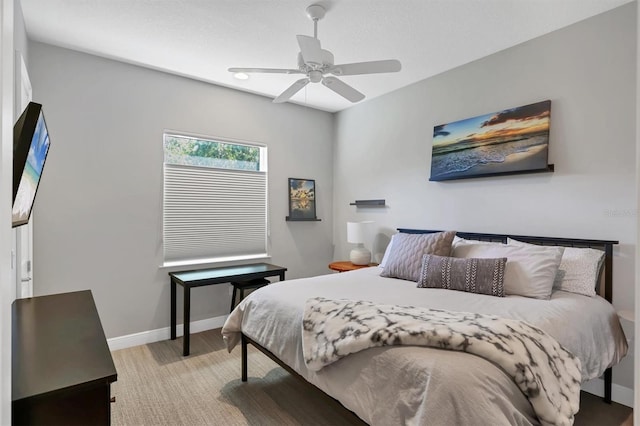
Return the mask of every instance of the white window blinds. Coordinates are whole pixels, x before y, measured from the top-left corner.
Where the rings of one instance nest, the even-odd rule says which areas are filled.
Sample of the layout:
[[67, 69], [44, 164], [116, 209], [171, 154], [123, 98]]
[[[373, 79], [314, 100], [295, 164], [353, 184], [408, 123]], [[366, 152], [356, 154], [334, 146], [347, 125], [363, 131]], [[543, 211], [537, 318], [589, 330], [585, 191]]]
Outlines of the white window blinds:
[[[165, 135], [164, 192], [163, 232], [164, 236], [164, 257], [165, 263], [206, 260], [242, 258], [266, 256], [267, 250], [267, 174], [264, 166], [254, 166], [259, 170], [237, 170], [226, 168], [173, 164], [167, 161], [167, 135]], [[266, 163], [266, 152], [260, 151], [260, 162]], [[267, 150], [263, 146], [260, 150]]]

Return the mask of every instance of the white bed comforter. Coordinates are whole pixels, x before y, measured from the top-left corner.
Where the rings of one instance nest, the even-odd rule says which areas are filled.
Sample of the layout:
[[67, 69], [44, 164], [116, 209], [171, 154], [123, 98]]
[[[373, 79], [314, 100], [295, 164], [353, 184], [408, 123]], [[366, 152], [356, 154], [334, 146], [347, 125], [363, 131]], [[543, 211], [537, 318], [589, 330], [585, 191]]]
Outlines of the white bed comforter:
[[242, 301], [227, 319], [222, 331], [229, 351], [239, 342], [241, 332], [268, 349], [309, 381], [339, 401], [369, 424], [462, 425], [525, 425], [538, 423], [530, 403], [509, 376], [491, 362], [470, 354], [430, 348], [407, 346], [373, 348], [350, 355], [316, 372], [307, 369], [303, 359], [301, 326], [306, 299], [313, 297], [365, 300], [377, 303], [407, 305], [495, 315], [502, 317], [523, 320], [544, 330], [581, 360], [583, 381], [600, 376], [606, 368], [617, 363], [627, 352], [627, 343], [613, 307], [601, 297], [592, 298], [559, 291], [548, 301], [514, 296], [502, 298], [447, 290], [417, 288], [414, 282], [380, 277], [381, 268], [366, 268], [357, 271], [282, 282], [261, 288]]

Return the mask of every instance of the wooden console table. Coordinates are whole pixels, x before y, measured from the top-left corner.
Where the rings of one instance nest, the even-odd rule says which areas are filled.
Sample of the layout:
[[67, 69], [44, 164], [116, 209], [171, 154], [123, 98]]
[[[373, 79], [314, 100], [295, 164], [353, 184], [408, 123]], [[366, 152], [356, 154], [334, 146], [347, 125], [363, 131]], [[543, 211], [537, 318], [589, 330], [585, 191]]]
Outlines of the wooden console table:
[[12, 425], [110, 425], [110, 384], [117, 380], [117, 374], [91, 292], [82, 291], [14, 300], [12, 309]]
[[183, 356], [189, 356], [190, 336], [190, 297], [191, 288], [210, 285], [227, 283], [241, 281], [247, 281], [274, 276], [278, 276], [281, 281], [285, 279], [285, 273], [288, 269], [283, 267], [265, 263], [251, 264], [198, 270], [170, 272], [171, 298], [171, 340], [176, 340], [176, 318], [177, 302], [176, 292], [177, 284], [182, 285], [184, 292], [183, 325], [184, 329], [183, 338]]

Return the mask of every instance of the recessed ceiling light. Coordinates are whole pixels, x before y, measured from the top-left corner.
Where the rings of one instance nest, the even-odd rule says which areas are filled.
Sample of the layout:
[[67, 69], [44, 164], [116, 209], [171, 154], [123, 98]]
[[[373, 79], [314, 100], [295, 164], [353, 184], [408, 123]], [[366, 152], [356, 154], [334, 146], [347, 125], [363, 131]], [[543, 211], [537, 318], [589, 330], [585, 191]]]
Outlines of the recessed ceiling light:
[[233, 74], [235, 78], [241, 80], [245, 80], [249, 79], [249, 75], [246, 73], [242, 72], [238, 72]]

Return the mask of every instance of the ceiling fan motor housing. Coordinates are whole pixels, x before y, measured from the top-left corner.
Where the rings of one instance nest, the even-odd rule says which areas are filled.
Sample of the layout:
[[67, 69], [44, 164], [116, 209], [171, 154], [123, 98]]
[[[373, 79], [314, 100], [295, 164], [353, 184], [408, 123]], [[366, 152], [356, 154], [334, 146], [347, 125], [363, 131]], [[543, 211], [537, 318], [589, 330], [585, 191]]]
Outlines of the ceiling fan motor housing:
[[310, 70], [322, 70], [323, 72], [334, 65], [334, 57], [332, 53], [326, 50], [322, 49], [322, 64], [305, 63], [301, 53], [298, 53], [298, 67], [301, 71], [306, 72]]

